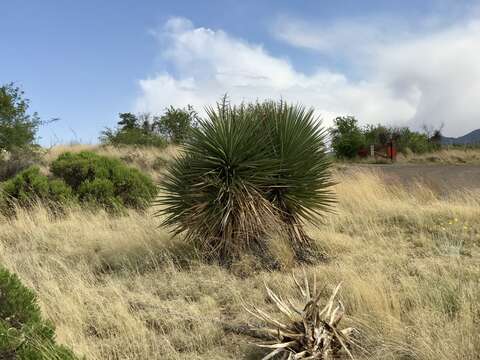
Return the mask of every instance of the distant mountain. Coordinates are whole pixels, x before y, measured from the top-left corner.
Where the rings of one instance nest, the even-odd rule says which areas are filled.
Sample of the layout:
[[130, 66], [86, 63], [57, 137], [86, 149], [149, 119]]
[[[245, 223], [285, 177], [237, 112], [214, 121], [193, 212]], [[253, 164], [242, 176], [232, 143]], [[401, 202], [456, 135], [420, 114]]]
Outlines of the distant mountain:
[[449, 137], [442, 137], [442, 144], [449, 145], [456, 144], [461, 145], [476, 144], [480, 144], [480, 129], [477, 129], [463, 136], [457, 138]]

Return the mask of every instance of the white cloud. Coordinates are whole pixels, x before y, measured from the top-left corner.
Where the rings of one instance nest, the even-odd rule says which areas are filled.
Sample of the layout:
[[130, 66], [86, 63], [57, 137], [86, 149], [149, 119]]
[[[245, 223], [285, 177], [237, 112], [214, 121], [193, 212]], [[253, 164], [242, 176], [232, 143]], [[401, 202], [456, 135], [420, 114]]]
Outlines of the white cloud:
[[412, 123], [427, 122], [434, 124], [445, 124], [445, 132], [449, 134], [461, 135], [466, 132], [480, 127], [480, 107], [478, 101], [480, 97], [480, 21], [472, 21], [464, 25], [433, 33], [411, 41], [384, 47], [377, 57], [379, 79], [392, 89], [397, 96], [406, 98], [410, 92], [416, 92], [419, 99], [415, 116], [410, 120]]
[[[478, 101], [480, 90], [480, 21], [472, 18], [459, 24], [444, 25], [439, 21], [425, 20], [425, 24], [417, 24], [422, 29], [415, 32], [411, 30], [412, 25], [408, 26], [393, 22], [389, 27], [381, 22], [353, 22], [339, 21], [324, 27], [315, 26], [298, 20], [283, 18], [274, 27], [278, 38], [296, 47], [308, 48], [328, 56], [343, 56], [352, 67], [361, 68], [363, 77], [371, 84], [379, 84], [390, 93], [391, 98], [402, 99], [415, 110], [405, 116], [396, 116], [403, 118], [403, 122], [418, 128], [425, 124], [436, 126], [445, 125], [444, 132], [451, 135], [462, 135], [467, 132], [480, 127], [480, 108]], [[390, 110], [379, 104], [376, 111], [383, 113], [384, 122], [388, 122], [395, 108]], [[355, 114], [363, 115], [360, 111]]]
[[193, 26], [186, 18], [172, 18], [156, 34], [162, 46], [161, 57], [171, 71], [163, 71], [140, 81], [141, 94], [137, 100], [136, 110], [158, 112], [170, 105], [181, 106], [191, 104], [200, 109], [204, 106], [214, 104], [224, 93], [228, 93], [233, 102], [270, 98], [277, 99], [281, 97], [291, 102], [298, 102], [315, 107], [328, 126], [336, 115], [353, 114], [367, 123], [418, 124], [426, 123], [436, 125], [444, 122], [446, 134], [459, 135], [480, 125], [480, 108], [476, 109], [475, 95], [480, 94], [480, 42], [475, 42], [480, 36], [479, 24], [473, 21], [464, 25], [454, 26], [442, 31], [428, 32], [416, 37], [403, 31], [395, 32], [383, 30], [382, 24], [377, 27], [363, 23], [335, 23], [329, 28], [308, 27], [307, 23], [286, 22], [285, 26], [277, 22], [276, 33], [279, 38], [294, 46], [310, 48], [331, 55], [338, 52], [353, 66], [362, 65], [363, 80], [355, 81], [340, 72], [319, 67], [313, 74], [307, 74], [294, 68], [288, 60], [272, 56], [261, 46], [233, 37], [222, 31]]
[[272, 27], [272, 32], [276, 38], [294, 46], [329, 54], [335, 54], [335, 56], [358, 55], [365, 56], [377, 51], [379, 45], [390, 42], [393, 37], [404, 36], [408, 35], [403, 25], [392, 18], [377, 18], [337, 19], [329, 23], [313, 24], [303, 20], [286, 16], [279, 16]]

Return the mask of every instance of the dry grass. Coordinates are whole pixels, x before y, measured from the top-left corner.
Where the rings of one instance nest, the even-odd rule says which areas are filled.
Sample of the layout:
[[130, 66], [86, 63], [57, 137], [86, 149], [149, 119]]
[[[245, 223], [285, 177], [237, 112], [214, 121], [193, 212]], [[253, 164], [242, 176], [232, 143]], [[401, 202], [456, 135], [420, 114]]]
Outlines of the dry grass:
[[[259, 270], [254, 259], [246, 258], [233, 267], [233, 272], [200, 261], [194, 250], [177, 238], [170, 238], [166, 230], [158, 227], [159, 219], [133, 212], [120, 218], [73, 208], [62, 219], [52, 219], [41, 206], [29, 213], [23, 212], [14, 220], [0, 219], [0, 262], [18, 274], [26, 284], [36, 290], [45, 314], [56, 324], [58, 339], [89, 359], [258, 359], [262, 353], [239, 330], [243, 324], [259, 324], [241, 306], [246, 302], [275, 313], [275, 305], [265, 296], [264, 281], [277, 293], [298, 299], [289, 269], [293, 264], [291, 254], [278, 241], [272, 245], [272, 251], [285, 268], [281, 271], [269, 272]], [[356, 359], [417, 359], [428, 360], [478, 359], [480, 344], [478, 329], [480, 322], [480, 193], [461, 193], [442, 199], [426, 187], [388, 189], [374, 172], [357, 172], [354, 176], [338, 175], [341, 182], [336, 188], [339, 200], [337, 214], [329, 214], [319, 228], [309, 230], [311, 235], [329, 255], [329, 261], [305, 268], [311, 279], [316, 272], [319, 289], [325, 286], [322, 302], [326, 302], [336, 283], [343, 282], [340, 298], [345, 305], [345, 326], [354, 326], [361, 331], [360, 342], [370, 353], [355, 353]]]
[[[457, 165], [461, 164], [480, 165], [480, 148], [446, 148], [442, 150], [429, 153], [417, 154], [411, 152], [407, 154], [398, 154], [395, 162], [403, 164], [426, 164]], [[347, 159], [335, 159], [336, 166], [347, 166], [352, 163], [369, 164], [391, 164], [391, 159], [380, 157], [373, 158], [367, 157], [365, 158], [357, 158], [349, 160]]]
[[419, 154], [399, 155], [397, 161], [403, 163], [401, 162], [410, 163], [426, 163], [449, 164], [480, 164], [480, 148], [475, 148], [471, 149], [465, 148], [466, 149], [456, 148], [448, 148], [443, 150], [431, 153], [423, 154]]

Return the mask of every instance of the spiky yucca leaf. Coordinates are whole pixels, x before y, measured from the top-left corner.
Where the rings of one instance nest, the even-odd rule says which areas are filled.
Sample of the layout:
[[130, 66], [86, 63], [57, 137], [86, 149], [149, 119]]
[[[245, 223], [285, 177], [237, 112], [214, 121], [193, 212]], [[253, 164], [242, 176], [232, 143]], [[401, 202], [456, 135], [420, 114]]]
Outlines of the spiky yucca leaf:
[[272, 228], [286, 228], [291, 241], [301, 243], [306, 238], [302, 229], [302, 221], [312, 219], [330, 206], [333, 198], [329, 188], [332, 184], [324, 151], [324, 133], [313, 115], [313, 111], [299, 106], [289, 106], [282, 102], [245, 105], [233, 108], [224, 101], [216, 109], [208, 108], [207, 119], [201, 120], [198, 129], [194, 129], [190, 138], [184, 146], [183, 155], [173, 162], [161, 184], [163, 194], [156, 203], [160, 206], [159, 214], [165, 215], [164, 225], [172, 226], [177, 233], [184, 232], [188, 237], [210, 253], [227, 261], [254, 247], [262, 246], [266, 233]]
[[330, 162], [326, 156], [324, 142], [326, 133], [321, 124], [315, 116], [313, 109], [307, 109], [301, 106], [290, 106], [284, 102], [266, 102], [255, 106], [259, 118], [263, 119], [265, 126], [269, 129], [273, 150], [272, 155], [278, 163], [279, 169], [275, 184], [271, 184], [268, 196], [281, 210], [286, 212], [298, 219], [314, 221], [317, 216], [328, 210], [334, 201], [330, 188], [333, 184], [329, 170]]
[[329, 170], [330, 162], [326, 156], [324, 143], [326, 134], [319, 121], [314, 115], [314, 110], [299, 106], [290, 106], [284, 102], [264, 102], [253, 107], [257, 114], [257, 118], [262, 119], [269, 136], [272, 149], [272, 156], [278, 164], [278, 174], [275, 178], [275, 183], [270, 184], [267, 197], [279, 211], [284, 229], [287, 234], [298, 257], [305, 259], [305, 256], [312, 244], [309, 238], [303, 230], [303, 222], [308, 221], [313, 222], [325, 212], [330, 210], [335, 200], [330, 188], [334, 184]]

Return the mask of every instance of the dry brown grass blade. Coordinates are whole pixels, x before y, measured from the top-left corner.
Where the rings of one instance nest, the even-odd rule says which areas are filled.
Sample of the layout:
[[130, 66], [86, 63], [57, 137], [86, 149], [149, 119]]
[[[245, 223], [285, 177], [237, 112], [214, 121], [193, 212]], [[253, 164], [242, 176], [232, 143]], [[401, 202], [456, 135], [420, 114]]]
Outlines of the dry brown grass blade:
[[310, 291], [309, 286], [307, 275], [304, 267], [303, 270], [305, 287], [306, 299], [307, 303], [311, 301], [311, 295]]
[[303, 297], [304, 295], [305, 299], [307, 295], [306, 294], [304, 290], [296, 278], [293, 272], [292, 275], [293, 279], [299, 290]]

